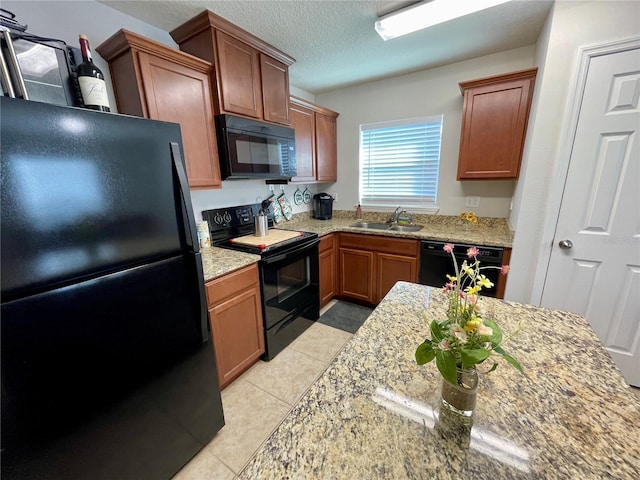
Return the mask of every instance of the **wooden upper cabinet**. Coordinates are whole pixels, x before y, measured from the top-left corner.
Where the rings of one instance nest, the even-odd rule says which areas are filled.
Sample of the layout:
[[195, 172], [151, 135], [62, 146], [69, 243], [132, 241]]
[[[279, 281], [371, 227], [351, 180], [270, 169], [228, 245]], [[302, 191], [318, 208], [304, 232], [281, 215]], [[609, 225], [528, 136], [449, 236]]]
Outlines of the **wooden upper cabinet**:
[[321, 113], [316, 113], [316, 142], [317, 164], [317, 180], [320, 182], [333, 182], [337, 181], [337, 115], [329, 115]]
[[473, 179], [518, 179], [537, 69], [535, 68], [502, 75], [465, 82], [459, 84], [464, 97], [461, 138], [457, 177], [458, 180]]
[[326, 108], [292, 96], [290, 104], [290, 112], [291, 126], [295, 129], [296, 147], [296, 159], [298, 176], [292, 178], [292, 182], [308, 183], [317, 182], [337, 182], [337, 118], [339, 114]]
[[246, 31], [210, 11], [204, 11], [169, 33], [178, 44], [181, 50], [214, 63], [215, 69], [213, 75], [216, 86], [216, 96], [215, 100], [216, 114], [227, 113], [250, 117], [271, 122], [289, 125], [289, 86], [288, 67], [294, 63], [294, 59]]
[[118, 112], [152, 119], [180, 123], [185, 162], [190, 188], [215, 188], [221, 186], [216, 137], [213, 119], [213, 110], [210, 79], [212, 68], [211, 64], [128, 31], [122, 29], [95, 49], [109, 62], [111, 76], [117, 103]]
[[287, 65], [267, 55], [260, 53], [260, 69], [262, 81], [263, 106], [264, 120], [285, 124], [290, 124], [289, 111], [289, 78]]
[[227, 112], [231, 112], [257, 118], [263, 118], [262, 91], [260, 73], [260, 56], [257, 50], [242, 42], [220, 31], [215, 31], [216, 42], [219, 59], [219, 69], [218, 73], [220, 86], [222, 109]]
[[297, 176], [291, 178], [293, 182], [316, 182], [315, 142], [315, 115], [313, 110], [291, 102], [289, 117], [290, 117], [291, 125], [295, 132], [296, 163], [297, 167]]

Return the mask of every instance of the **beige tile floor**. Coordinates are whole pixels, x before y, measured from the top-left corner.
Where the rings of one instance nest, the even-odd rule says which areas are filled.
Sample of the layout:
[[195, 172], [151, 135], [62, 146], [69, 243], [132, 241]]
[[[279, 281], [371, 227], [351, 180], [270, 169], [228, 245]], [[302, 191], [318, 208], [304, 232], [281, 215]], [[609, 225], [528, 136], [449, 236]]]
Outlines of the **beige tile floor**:
[[[211, 442], [204, 448], [175, 476], [173, 480], [231, 480], [239, 473], [255, 452], [318, 377], [322, 374], [331, 361], [353, 335], [317, 322], [306, 331], [270, 362], [259, 361], [222, 392], [222, 400], [225, 418], [225, 425]], [[334, 305], [330, 303], [320, 313]]]

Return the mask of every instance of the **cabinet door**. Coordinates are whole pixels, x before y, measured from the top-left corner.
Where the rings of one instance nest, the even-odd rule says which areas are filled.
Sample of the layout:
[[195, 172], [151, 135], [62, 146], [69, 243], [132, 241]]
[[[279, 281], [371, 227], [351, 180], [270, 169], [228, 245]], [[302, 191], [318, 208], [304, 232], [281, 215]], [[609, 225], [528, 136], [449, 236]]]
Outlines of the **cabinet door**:
[[221, 92], [221, 105], [224, 112], [235, 113], [261, 119], [263, 115], [259, 52], [248, 45], [220, 31], [216, 31], [216, 44], [218, 51], [219, 81]]
[[374, 252], [340, 248], [340, 295], [363, 301], [370, 303], [374, 303]]
[[263, 106], [264, 120], [290, 125], [289, 112], [289, 85], [288, 66], [262, 53], [260, 55], [260, 67], [262, 83]]
[[417, 282], [417, 258], [383, 253], [376, 253], [377, 279], [377, 287], [375, 303], [379, 303], [397, 281]]
[[[508, 273], [505, 275], [499, 274], [498, 279], [496, 286], [496, 298], [503, 299], [505, 293]], [[511, 256], [512, 248], [505, 247], [503, 251], [502, 265], [509, 265]]]
[[535, 70], [526, 73], [523, 78], [510, 78], [509, 74], [505, 75], [505, 79], [489, 83], [478, 81], [478, 84], [464, 90], [464, 99], [462, 129], [457, 179], [514, 179], [518, 177], [529, 114], [535, 76]]
[[337, 277], [337, 262], [334, 238], [334, 234], [325, 236], [321, 239], [319, 247], [319, 259], [320, 307], [326, 305], [332, 298], [336, 296], [338, 292]]
[[210, 78], [206, 74], [162, 58], [139, 51], [137, 55], [140, 66], [144, 96], [147, 106], [148, 115], [152, 119], [180, 123], [187, 171], [190, 186], [196, 188], [221, 187], [221, 178], [219, 168], [217, 146], [214, 129]]
[[260, 300], [260, 290], [257, 285], [208, 310], [214, 344], [220, 385], [222, 389], [255, 362], [264, 352], [264, 334]]
[[337, 123], [335, 117], [322, 114], [316, 113], [315, 117], [316, 133], [316, 163], [317, 161], [316, 172], [317, 180], [321, 182], [333, 182], [337, 181]]
[[297, 176], [292, 178], [292, 182], [315, 182], [316, 178], [315, 149], [315, 116], [313, 111], [305, 107], [297, 105], [292, 103], [290, 107], [290, 116], [291, 126], [295, 131], [296, 162], [297, 166]]

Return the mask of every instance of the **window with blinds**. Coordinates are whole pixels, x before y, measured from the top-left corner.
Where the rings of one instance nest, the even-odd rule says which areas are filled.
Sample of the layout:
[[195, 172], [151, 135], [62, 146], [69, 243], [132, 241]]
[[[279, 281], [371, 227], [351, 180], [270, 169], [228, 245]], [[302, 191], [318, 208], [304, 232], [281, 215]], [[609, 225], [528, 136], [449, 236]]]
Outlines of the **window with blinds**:
[[360, 201], [363, 206], [398, 206], [418, 208], [432, 207], [436, 205], [443, 115], [360, 125]]

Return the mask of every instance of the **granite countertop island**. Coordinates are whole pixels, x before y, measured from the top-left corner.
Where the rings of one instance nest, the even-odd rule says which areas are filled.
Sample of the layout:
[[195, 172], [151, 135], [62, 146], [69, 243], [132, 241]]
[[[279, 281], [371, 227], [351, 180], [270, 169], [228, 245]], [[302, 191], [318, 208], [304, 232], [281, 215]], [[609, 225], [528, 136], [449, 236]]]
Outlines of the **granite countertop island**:
[[404, 282], [397, 283], [352, 339], [267, 440], [237, 478], [245, 480], [264, 479], [493, 479], [636, 479], [640, 468], [640, 401], [632, 391], [584, 318], [578, 315], [486, 298], [482, 300], [488, 315], [494, 316], [506, 334], [514, 331], [522, 320], [525, 328], [504, 346], [523, 365], [530, 378], [526, 378], [502, 360], [496, 371], [481, 376], [477, 404], [472, 423], [453, 420], [438, 406], [441, 378], [434, 363], [419, 367], [414, 360], [415, 349], [429, 333], [421, 312], [426, 311], [428, 318], [444, 318], [446, 297], [440, 290]]

